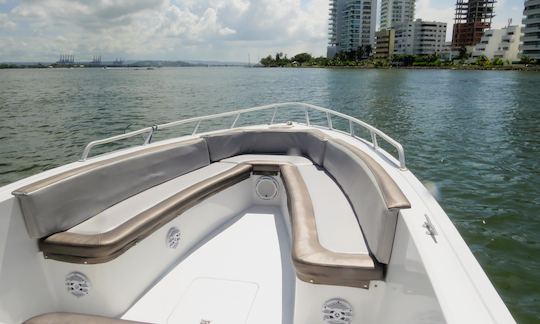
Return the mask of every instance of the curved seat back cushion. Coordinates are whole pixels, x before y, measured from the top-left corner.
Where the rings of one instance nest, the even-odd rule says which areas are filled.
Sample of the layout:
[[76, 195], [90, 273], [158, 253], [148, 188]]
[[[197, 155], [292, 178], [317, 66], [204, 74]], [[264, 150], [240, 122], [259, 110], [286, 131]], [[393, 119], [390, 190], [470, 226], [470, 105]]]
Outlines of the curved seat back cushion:
[[152, 234], [158, 229], [205, 199], [250, 177], [252, 165], [240, 164], [229, 169], [207, 178], [184, 189], [137, 214], [118, 226], [103, 233], [91, 234], [83, 234], [66, 231], [51, 235], [39, 241], [40, 250], [49, 258], [67, 262], [95, 264], [106, 262], [115, 258], [124, 252], [137, 242]]
[[210, 158], [212, 162], [218, 161], [232, 156], [244, 154], [282, 154], [302, 156], [308, 156], [315, 164], [322, 165], [326, 141], [325, 137], [321, 132], [311, 131], [264, 130], [263, 131], [239, 130], [241, 131], [231, 131], [209, 135], [204, 137], [207, 141], [209, 150]]
[[355, 212], [367, 242], [369, 248], [379, 262], [387, 264], [390, 258], [396, 227], [398, 210], [388, 208], [380, 191], [377, 182], [369, 168], [363, 160], [345, 147], [334, 141], [331, 140], [327, 143], [324, 161], [324, 167], [335, 179], [349, 199], [352, 206]]
[[89, 164], [34, 183], [12, 192], [19, 199], [28, 232], [32, 238], [41, 238], [51, 234], [69, 229], [115, 204], [129, 197], [161, 183], [210, 164], [206, 142], [202, 138], [190, 141], [157, 146], [118, 157]]

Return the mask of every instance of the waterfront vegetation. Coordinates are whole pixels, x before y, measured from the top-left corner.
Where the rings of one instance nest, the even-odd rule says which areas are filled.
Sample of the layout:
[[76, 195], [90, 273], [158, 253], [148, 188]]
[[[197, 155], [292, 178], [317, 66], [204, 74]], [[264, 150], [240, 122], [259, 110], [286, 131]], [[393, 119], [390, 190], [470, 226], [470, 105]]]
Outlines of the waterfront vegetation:
[[[484, 55], [472, 60], [465, 51], [451, 61], [438, 54], [428, 55], [394, 55], [390, 58], [376, 58], [371, 55], [371, 48], [367, 46], [356, 51], [346, 52], [341, 52], [331, 59], [322, 56], [315, 57], [308, 53], [301, 53], [290, 57], [280, 52], [261, 59], [259, 63], [265, 67], [325, 67], [348, 68], [420, 68], [463, 69], [511, 69], [540, 71], [540, 61], [526, 57], [522, 57], [520, 62], [510, 62], [499, 58], [489, 59]], [[0, 69], [27, 68], [59, 68], [82, 67], [94, 68], [99, 67], [131, 67], [135, 68], [148, 67], [170, 67], [209, 66], [203, 63], [191, 63], [180, 61], [138, 61], [132, 63], [119, 65], [109, 64], [98, 65], [88, 64], [28, 63], [0, 63]], [[238, 66], [239, 64], [215, 63], [211, 66]]]
[[514, 68], [525, 69], [523, 68], [538, 70], [540, 62], [524, 57], [518, 62], [511, 62], [497, 58], [491, 60], [484, 56], [481, 56], [475, 59], [470, 59], [466, 53], [462, 53], [456, 58], [449, 60], [437, 54], [427, 55], [393, 55], [390, 59], [386, 58], [375, 58], [371, 55], [371, 48], [367, 46], [367, 49], [349, 52], [339, 52], [332, 60], [322, 56], [315, 57], [308, 53], [303, 53], [297, 54], [289, 58], [286, 54], [278, 53], [274, 56], [270, 55], [260, 60], [260, 64], [265, 67], [340, 67], [363, 68], [389, 68], [393, 67], [412, 68], [453, 68], [476, 69], [505, 69]]
[[0, 63], [0, 69], [4, 69], [23, 68], [45, 68], [48, 66], [40, 63], [29, 64], [25, 64], [5, 63]]

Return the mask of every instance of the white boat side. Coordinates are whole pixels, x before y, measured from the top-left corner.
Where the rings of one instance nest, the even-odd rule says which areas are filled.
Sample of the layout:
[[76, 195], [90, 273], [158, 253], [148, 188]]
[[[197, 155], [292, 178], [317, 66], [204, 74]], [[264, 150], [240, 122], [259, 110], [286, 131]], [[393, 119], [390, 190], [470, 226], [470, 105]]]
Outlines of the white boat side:
[[[0, 188], [0, 323], [18, 323], [40, 314], [63, 312], [90, 314], [144, 322], [167, 323], [192, 320], [215, 322], [202, 317], [205, 311], [226, 323], [324, 323], [321, 310], [326, 301], [337, 298], [351, 304], [353, 313], [349, 323], [515, 323], [506, 306], [450, 219], [431, 194], [405, 165], [405, 156], [401, 145], [377, 129], [353, 118], [314, 106], [292, 104], [274, 105], [216, 115], [216, 118], [297, 105], [306, 118], [304, 123], [273, 124], [275, 111], [269, 124], [246, 126], [240, 129], [254, 131], [280, 129], [291, 131], [309, 131], [315, 129], [324, 135], [350, 144], [377, 162], [398, 186], [409, 201], [412, 208], [399, 210], [390, 260], [386, 265], [383, 280], [370, 280], [368, 289], [306, 282], [296, 276], [290, 259], [291, 227], [284, 184], [276, 177], [278, 191], [274, 200], [266, 200], [254, 193], [261, 175], [256, 175], [210, 197], [186, 211], [184, 216], [173, 219], [118, 257], [104, 263], [95, 264], [73, 263], [44, 258], [36, 239], [29, 236], [19, 202], [12, 192], [20, 188], [82, 167], [169, 144], [181, 143], [220, 132], [198, 133], [199, 121], [210, 119], [205, 117], [188, 120], [196, 125], [192, 135], [151, 143], [151, 135], [146, 137], [143, 145], [88, 158], [91, 148], [97, 145], [187, 123], [183, 121], [156, 126], [105, 140], [92, 142], [85, 151], [81, 160], [29, 177]], [[340, 131], [333, 128], [331, 116], [326, 127], [312, 125], [308, 112], [310, 108], [346, 120], [352, 131]], [[73, 273], [82, 273], [91, 283], [88, 295], [76, 297], [66, 289], [66, 279]], [[319, 238], [328, 247], [342, 248], [343, 232], [326, 232], [327, 238]], [[165, 239], [172, 228], [179, 228], [182, 239], [179, 248], [173, 249], [165, 245]], [[316, 168], [302, 157], [280, 156], [283, 161], [314, 172]], [[399, 156], [395, 158], [378, 146], [377, 137], [384, 139], [397, 149]], [[366, 127], [372, 138], [364, 140], [354, 136], [355, 126]], [[322, 178], [309, 184], [314, 187], [327, 185]], [[244, 159], [276, 159], [269, 154]], [[329, 198], [313, 193], [312, 200], [324, 201]], [[218, 163], [242, 163], [225, 159]], [[231, 128], [239, 121], [237, 116]]]

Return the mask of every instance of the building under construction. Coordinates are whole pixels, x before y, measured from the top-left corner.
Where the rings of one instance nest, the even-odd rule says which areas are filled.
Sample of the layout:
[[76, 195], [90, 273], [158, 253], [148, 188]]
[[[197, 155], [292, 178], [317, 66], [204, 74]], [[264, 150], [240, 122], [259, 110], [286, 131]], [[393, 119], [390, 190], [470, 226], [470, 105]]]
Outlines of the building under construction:
[[452, 43], [452, 48], [460, 48], [466, 46], [473, 46], [480, 42], [480, 40], [485, 30], [490, 28], [492, 20], [494, 16], [494, 5], [497, 0], [457, 0], [456, 5], [455, 20], [453, 32]]

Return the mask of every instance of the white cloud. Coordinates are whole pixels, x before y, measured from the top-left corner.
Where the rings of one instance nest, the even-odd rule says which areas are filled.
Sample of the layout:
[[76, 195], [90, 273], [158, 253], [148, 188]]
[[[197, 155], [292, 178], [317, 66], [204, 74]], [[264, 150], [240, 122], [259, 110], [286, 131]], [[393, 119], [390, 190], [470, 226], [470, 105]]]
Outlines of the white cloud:
[[188, 9], [181, 9], [174, 5], [169, 5], [162, 16], [161, 22], [156, 30], [156, 35], [163, 35], [187, 41], [193, 43], [204, 42], [225, 36], [235, 34], [236, 30], [222, 25], [218, 20], [217, 11], [213, 8], [207, 8], [202, 15], [198, 16]]
[[16, 26], [16, 24], [14, 22], [10, 20], [7, 14], [0, 13], [0, 29], [8, 29], [10, 30], [15, 28]]
[[[280, 51], [292, 55], [305, 51], [318, 55], [324, 54], [327, 42], [328, 0], [81, 0], [20, 0], [10, 12], [0, 12], [0, 43], [4, 45], [0, 52], [0, 61], [18, 60], [55, 60], [60, 53], [72, 53], [82, 60], [89, 59], [94, 55], [101, 55], [105, 58], [122, 57], [126, 59], [204, 59], [247, 60], [248, 52], [253, 60]], [[448, 25], [448, 40], [451, 36], [454, 13], [454, 1], [444, 0], [417, 0], [416, 16], [426, 20], [445, 21]], [[507, 19], [503, 15], [509, 11], [510, 1], [500, 0], [495, 11], [501, 11], [494, 22], [496, 26]]]
[[[96, 54], [134, 58], [178, 59], [220, 59], [245, 60], [249, 51], [255, 56], [262, 56], [275, 51], [293, 52], [306, 51], [322, 54], [326, 45], [327, 13], [328, 0], [117, 0], [98, 0], [94, 1], [78, 0], [23, 0], [8, 14], [12, 19], [25, 25], [27, 30], [20, 37], [20, 42], [9, 42], [14, 51], [25, 52], [26, 59], [36, 59], [50, 49], [45, 58], [54, 59], [61, 52], [72, 52], [81, 57], [90, 57]], [[7, 20], [7, 15], [0, 16], [1, 21]], [[0, 41], [8, 38], [0, 33]], [[34, 43], [35, 51], [28, 44]]]

